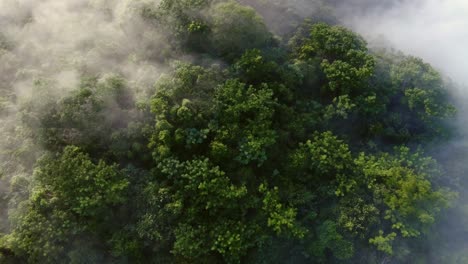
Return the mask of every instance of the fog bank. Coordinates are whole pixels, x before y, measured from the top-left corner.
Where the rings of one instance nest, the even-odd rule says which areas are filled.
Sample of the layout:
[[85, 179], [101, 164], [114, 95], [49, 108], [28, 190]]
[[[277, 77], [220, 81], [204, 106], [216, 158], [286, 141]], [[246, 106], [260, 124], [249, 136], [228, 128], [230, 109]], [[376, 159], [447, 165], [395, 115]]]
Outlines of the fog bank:
[[406, 1], [352, 0], [343, 2], [338, 9], [337, 14], [344, 23], [366, 37], [371, 42], [376, 39], [384, 38], [394, 47], [408, 54], [421, 57], [455, 81], [464, 85], [468, 84], [468, 75], [465, 71], [468, 67], [468, 19], [468, 0], [428, 0]]

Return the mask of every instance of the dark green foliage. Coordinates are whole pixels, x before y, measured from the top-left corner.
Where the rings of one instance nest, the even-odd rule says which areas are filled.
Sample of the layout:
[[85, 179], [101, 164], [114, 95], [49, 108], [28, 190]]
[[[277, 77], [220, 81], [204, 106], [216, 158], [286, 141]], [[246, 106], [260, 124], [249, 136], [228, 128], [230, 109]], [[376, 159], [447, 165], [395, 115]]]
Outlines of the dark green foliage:
[[[426, 153], [451, 136], [447, 122], [455, 113], [443, 79], [432, 67], [419, 59], [400, 55], [370, 52], [363, 38], [341, 26], [308, 22], [299, 27], [296, 34], [282, 40], [274, 36], [254, 9], [233, 1], [163, 1], [157, 6], [146, 6], [142, 14], [165, 34], [173, 50], [169, 56], [192, 54], [194, 63], [179, 62], [148, 91], [149, 97], [137, 100], [131, 87], [120, 77], [105, 78], [84, 76], [78, 88], [63, 98], [27, 102], [21, 114], [25, 126], [4, 130], [10, 142], [0, 155], [28, 162], [16, 167], [7, 162], [1, 164], [2, 172], [22, 174], [7, 180], [11, 189], [0, 201], [2, 212], [14, 207], [7, 234], [0, 237], [0, 261], [12, 263], [409, 263], [428, 247], [434, 225], [458, 197], [452, 185], [447, 185], [443, 165]], [[36, 92], [47, 98], [47, 82], [38, 82]]]
[[105, 224], [112, 219], [112, 208], [126, 201], [125, 190], [129, 184], [115, 165], [110, 166], [101, 161], [97, 164], [93, 164], [87, 155], [82, 153], [78, 148], [70, 146], [65, 148], [63, 154], [46, 156], [39, 161], [34, 175], [37, 182], [32, 189], [29, 200], [21, 205], [21, 210], [25, 212], [20, 214], [14, 222], [13, 232], [5, 238], [10, 244], [15, 253], [25, 254], [30, 262], [54, 262], [65, 259], [69, 248], [75, 247], [74, 243], [79, 241], [81, 237], [101, 235], [109, 232], [113, 227]]
[[201, 0], [185, 1], [180, 1], [164, 0], [157, 9], [151, 8], [146, 9], [144, 15], [149, 19], [163, 25], [169, 33], [169, 39], [176, 49], [189, 52], [206, 53], [223, 59], [228, 61], [232, 61], [241, 55], [244, 51], [254, 48], [268, 48], [277, 44], [273, 34], [269, 32], [261, 17], [252, 8], [241, 5], [234, 1]]
[[253, 9], [240, 5], [233, 1], [218, 4], [213, 7], [211, 16], [212, 24], [211, 38], [213, 43], [213, 47], [219, 56], [223, 57], [229, 60], [239, 57], [245, 51], [254, 48], [264, 48], [274, 43], [273, 36], [267, 29], [261, 17]]

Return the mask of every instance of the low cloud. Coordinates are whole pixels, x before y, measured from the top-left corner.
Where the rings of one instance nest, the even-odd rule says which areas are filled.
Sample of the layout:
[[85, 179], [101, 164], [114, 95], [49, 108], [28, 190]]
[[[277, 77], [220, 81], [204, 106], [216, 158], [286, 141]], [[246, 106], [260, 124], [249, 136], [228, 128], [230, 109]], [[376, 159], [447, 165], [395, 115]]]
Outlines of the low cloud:
[[386, 1], [354, 0], [341, 4], [337, 14], [345, 24], [366, 37], [372, 44], [372, 40], [384, 38], [395, 48], [404, 52], [424, 59], [459, 84], [468, 85], [468, 70], [468, 0], [446, 0]]

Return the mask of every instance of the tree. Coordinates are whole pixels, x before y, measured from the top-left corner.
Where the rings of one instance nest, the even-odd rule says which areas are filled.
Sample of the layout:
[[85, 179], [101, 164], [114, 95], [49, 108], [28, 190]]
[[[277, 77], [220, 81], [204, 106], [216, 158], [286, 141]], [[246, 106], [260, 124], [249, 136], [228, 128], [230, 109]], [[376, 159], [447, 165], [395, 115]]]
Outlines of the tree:
[[[122, 76], [103, 77], [83, 72], [80, 84], [68, 94], [54, 94], [54, 80], [38, 79], [29, 102], [18, 102], [20, 124], [10, 114], [14, 100], [0, 90], [0, 130], [3, 136], [0, 140], [1, 212], [8, 212], [11, 222], [1, 224], [0, 261], [19, 263], [397, 263], [425, 260], [419, 256], [440, 233], [433, 230], [455, 200], [457, 182], [446, 174], [443, 167], [457, 162], [429, 157], [430, 149], [450, 138], [450, 127], [445, 124], [454, 114], [446, 84], [438, 73], [422, 60], [400, 54], [370, 51], [362, 37], [341, 26], [307, 22], [299, 26], [296, 35], [283, 34], [281, 39], [271, 33], [258, 13], [242, 1], [162, 0], [157, 6], [145, 1], [141, 14], [146, 24], [158, 32], [171, 49], [168, 55], [150, 62], [169, 64], [169, 57], [190, 58], [190, 63], [170, 61], [171, 66], [140, 99]], [[274, 0], [274, 9], [291, 5], [282, 0]], [[287, 14], [301, 20], [300, 10], [293, 9]], [[263, 5], [258, 1], [247, 1], [255, 9]], [[464, 256], [459, 253], [452, 258], [462, 260]]]
[[27, 202], [21, 205], [24, 214], [19, 214], [15, 220], [12, 233], [6, 238], [11, 244], [12, 249], [17, 255], [27, 254], [29, 262], [53, 262], [67, 259], [66, 255], [70, 247], [77, 246], [73, 244], [86, 236], [91, 240], [95, 233], [105, 233], [112, 229], [111, 221], [113, 221], [112, 208], [126, 201], [125, 192], [128, 182], [120, 172], [115, 165], [110, 166], [101, 161], [96, 165], [90, 160], [88, 155], [84, 154], [76, 147], [67, 147], [61, 155], [48, 155], [41, 159], [35, 172], [36, 183]]
[[256, 13], [254, 9], [240, 5], [233, 1], [218, 3], [211, 10], [212, 13], [211, 18], [212, 22], [211, 35], [213, 46], [219, 56], [231, 61], [243, 54], [246, 50], [256, 48], [264, 48], [272, 46], [275, 41], [272, 34], [268, 30], [261, 17]]
[[312, 26], [310, 32], [310, 37], [304, 40], [301, 46], [297, 47], [299, 58], [309, 60], [314, 57], [318, 57], [320, 61], [320, 65], [327, 82], [325, 86], [326, 92], [335, 96], [342, 95], [353, 95], [360, 94], [366, 87], [366, 82], [373, 72], [374, 62], [373, 57], [368, 54], [365, 41], [361, 37], [342, 27], [338, 26], [330, 26], [323, 23], [319, 23]]

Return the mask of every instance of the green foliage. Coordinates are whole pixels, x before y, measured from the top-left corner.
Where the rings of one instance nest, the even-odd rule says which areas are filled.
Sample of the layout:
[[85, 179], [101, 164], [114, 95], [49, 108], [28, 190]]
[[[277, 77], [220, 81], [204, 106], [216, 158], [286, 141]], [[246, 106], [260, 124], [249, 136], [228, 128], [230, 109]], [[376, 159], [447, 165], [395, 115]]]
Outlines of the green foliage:
[[187, 50], [206, 53], [215, 55], [227, 60], [231, 61], [241, 55], [246, 50], [254, 48], [267, 48], [275, 42], [273, 35], [268, 30], [263, 21], [263, 18], [257, 14], [255, 10], [249, 7], [241, 5], [234, 1], [191, 0], [189, 1], [162, 1], [158, 9], [147, 8], [145, 12], [145, 16], [158, 22], [164, 25], [171, 36], [170, 41], [174, 43], [176, 47]]
[[438, 172], [434, 167], [434, 162], [432, 162], [420, 157], [420, 153], [410, 154], [408, 148], [401, 148], [397, 150], [398, 156], [393, 157], [385, 153], [382, 157], [367, 157], [361, 154], [356, 161], [356, 165], [362, 168], [365, 183], [375, 199], [384, 206], [384, 220], [391, 222], [391, 229], [395, 231], [398, 230], [403, 237], [417, 237], [422, 233], [426, 233], [428, 229], [434, 222], [437, 216], [443, 208], [447, 208], [454, 197], [454, 194], [445, 189], [434, 188], [430, 181], [430, 177], [438, 177]]
[[337, 259], [343, 260], [350, 259], [354, 255], [354, 251], [353, 244], [345, 239], [343, 237], [337, 230], [337, 225], [332, 221], [326, 221], [317, 228], [318, 239], [311, 250], [313, 255], [320, 259], [323, 258], [326, 249], [330, 250], [335, 255]]
[[386, 236], [384, 236], [383, 231], [380, 231], [378, 236], [375, 237], [370, 239], [369, 242], [377, 247], [377, 249], [384, 252], [388, 254], [393, 254], [393, 250], [391, 244], [391, 242], [395, 239], [396, 235], [396, 233], [392, 233]]
[[246, 87], [246, 85], [236, 80], [229, 80], [215, 92], [215, 111], [220, 117], [215, 121], [216, 133], [215, 140], [228, 146], [237, 147], [239, 152], [235, 154], [235, 159], [243, 164], [248, 164], [254, 162], [257, 166], [261, 166], [268, 158], [266, 149], [275, 143], [276, 134], [272, 127], [272, 118], [276, 101], [273, 97], [273, 92], [265, 83], [258, 88], [252, 86]]
[[[246, 229], [241, 222], [234, 222], [228, 218], [221, 222], [223, 211], [231, 207], [237, 212], [241, 200], [246, 196], [247, 190], [245, 186], [234, 186], [226, 175], [216, 167], [211, 167], [207, 159], [190, 161], [183, 163], [169, 159], [160, 164], [159, 169], [164, 177], [175, 182], [166, 188], [171, 197], [172, 201], [170, 206], [182, 221], [174, 227], [175, 231], [174, 253], [188, 259], [198, 259], [213, 251], [218, 252], [228, 259], [238, 259], [240, 255], [249, 244], [249, 237]], [[193, 243], [195, 238], [201, 243]], [[184, 207], [189, 203], [191, 209]], [[218, 226], [223, 222], [222, 226]]]
[[164, 0], [159, 2], [158, 6], [147, 5], [143, 10], [143, 17], [154, 22], [161, 27], [157, 29], [162, 31], [167, 38], [168, 46], [165, 51], [164, 54], [169, 57], [180, 50], [203, 50], [204, 42], [209, 31], [209, 27], [201, 11], [209, 6], [212, 1], [210, 0], [184, 0], [180, 1]]
[[261, 17], [256, 13], [254, 9], [240, 5], [234, 1], [229, 1], [215, 5], [212, 10], [212, 37], [213, 47], [220, 56], [231, 60], [241, 55], [245, 50], [256, 48], [264, 48], [273, 43], [273, 36], [268, 30]]
[[346, 170], [352, 160], [351, 154], [347, 145], [345, 144], [330, 132], [323, 133], [314, 135], [313, 141], [310, 140], [305, 143], [300, 145], [299, 149], [292, 158], [292, 164], [296, 167], [305, 169], [309, 172], [311, 176], [319, 178], [326, 177], [331, 177], [335, 176], [341, 172]]
[[446, 85], [439, 74], [431, 66], [416, 58], [410, 57], [393, 56], [383, 54], [384, 58], [379, 61], [379, 67], [385, 67], [386, 73], [380, 73], [374, 78], [382, 78], [383, 80], [381, 85], [385, 85], [384, 92], [377, 93], [383, 102], [387, 102], [386, 111], [380, 113], [379, 133], [391, 142], [409, 143], [407, 141], [430, 141], [436, 138], [445, 138], [449, 137], [452, 129], [445, 120], [452, 118], [455, 114], [456, 110], [450, 101]]
[[366, 85], [366, 81], [373, 73], [374, 62], [373, 57], [368, 54], [365, 41], [359, 36], [348, 30], [339, 26], [330, 26], [326, 24], [318, 23], [320, 24], [313, 25], [311, 29], [310, 38], [304, 41], [299, 51], [299, 58], [304, 59], [309, 59], [312, 57], [317, 57], [321, 59], [320, 65], [327, 80], [326, 89], [333, 94], [337, 95], [355, 94]]
[[259, 84], [266, 80], [271, 81], [277, 79], [279, 71], [279, 66], [275, 62], [268, 60], [262, 52], [258, 49], [252, 49], [246, 51], [241, 57], [240, 59], [235, 62], [234, 66], [234, 70], [239, 77], [242, 78], [242, 81], [251, 84]]
[[113, 228], [110, 226], [112, 220], [109, 210], [126, 200], [125, 193], [128, 183], [115, 166], [110, 166], [101, 161], [97, 164], [92, 163], [88, 155], [82, 153], [77, 147], [66, 147], [62, 155], [49, 155], [39, 161], [35, 174], [36, 183], [27, 202], [22, 205], [25, 213], [18, 216], [15, 222], [14, 232], [7, 238], [14, 249], [27, 255], [30, 262], [54, 262], [64, 258], [68, 247], [73, 246], [73, 241], [89, 232], [102, 232], [106, 229]]
[[[15, 263], [407, 263], [430, 246], [427, 241], [435, 237], [434, 227], [458, 198], [444, 170], [444, 164], [426, 154], [451, 136], [448, 123], [455, 113], [442, 77], [431, 66], [416, 58], [395, 54], [369, 52], [363, 38], [344, 27], [310, 22], [300, 27], [294, 37], [286, 34], [282, 40], [273, 35], [255, 9], [234, 1], [164, 0], [157, 6], [145, 5], [142, 16], [161, 32], [171, 50], [161, 61], [190, 56], [192, 63], [176, 62], [138, 102], [134, 90], [123, 78], [83, 75], [78, 88], [63, 96], [54, 95], [50, 80], [37, 80], [31, 100], [20, 106], [21, 126], [14, 121], [1, 123], [0, 156], [1, 191], [0, 210], [9, 214], [10, 222], [1, 224], [0, 261]], [[7, 115], [12, 103], [2, 91], [0, 95], [0, 115]], [[265, 5], [257, 1], [248, 1], [254, 7]], [[459, 254], [452, 259], [464, 260], [464, 254]]]
[[445, 103], [448, 96], [447, 92], [444, 88], [444, 84], [442, 78], [439, 73], [434, 70], [431, 66], [425, 63], [420, 59], [410, 57], [400, 62], [394, 66], [391, 72], [394, 87], [399, 87], [404, 92], [405, 98], [402, 103], [406, 105], [413, 115], [417, 115], [424, 125], [426, 129], [430, 132], [440, 133], [443, 128], [439, 123], [441, 119], [453, 116], [455, 109], [452, 105]]
[[174, 78], [163, 80], [160, 84], [156, 93], [151, 101], [151, 110], [154, 114], [156, 118], [156, 124], [151, 137], [150, 147], [154, 147], [153, 152], [153, 157], [157, 160], [162, 157], [169, 156], [172, 149], [183, 149], [192, 151], [196, 151], [201, 146], [206, 146], [205, 140], [211, 130], [207, 125], [208, 121], [211, 116], [212, 100], [212, 96], [216, 87], [221, 81], [222, 74], [215, 69], [206, 69], [197, 66], [181, 65], [177, 69]]
[[268, 226], [272, 228], [275, 233], [280, 234], [286, 231], [292, 231], [292, 235], [301, 238], [305, 235], [305, 231], [301, 229], [296, 226], [295, 220], [297, 213], [295, 208], [291, 207], [286, 207], [280, 203], [279, 191], [278, 187], [273, 188], [273, 190], [268, 190], [266, 185], [262, 184], [259, 188], [259, 192], [264, 193], [263, 204], [262, 209], [269, 214], [268, 219]]
[[40, 144], [45, 146], [50, 149], [59, 150], [67, 145], [74, 145], [79, 146], [89, 152], [103, 154], [111, 143], [111, 135], [108, 131], [115, 132], [126, 127], [126, 123], [134, 117], [132, 110], [134, 106], [133, 96], [129, 91], [125, 84], [124, 80], [118, 77], [112, 77], [105, 80], [101, 81], [94, 77], [83, 79], [79, 89], [72, 95], [56, 103], [51, 103], [44, 108], [45, 115], [39, 117], [39, 126], [37, 138]]

